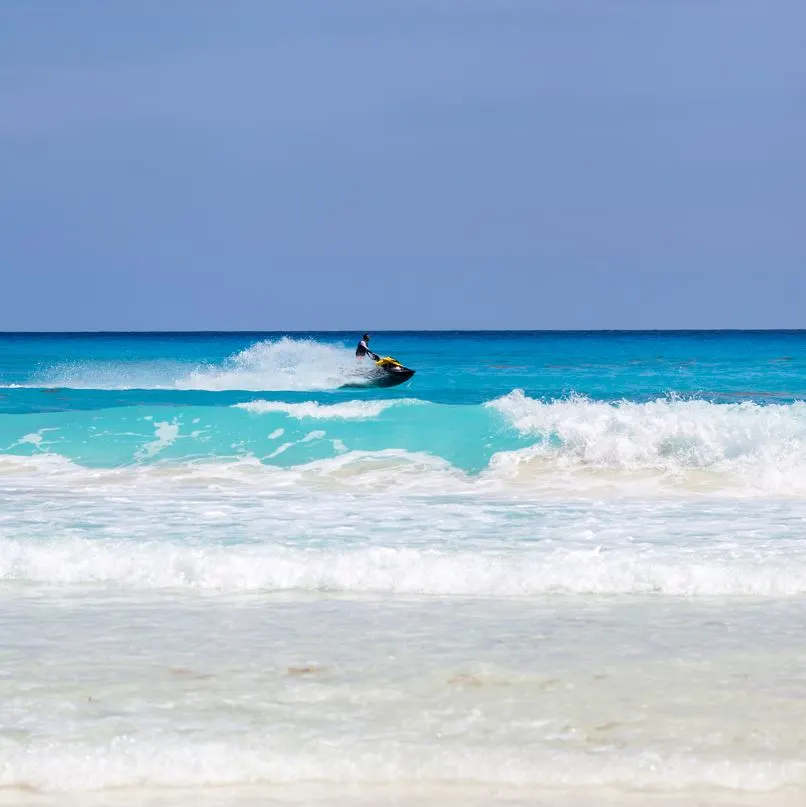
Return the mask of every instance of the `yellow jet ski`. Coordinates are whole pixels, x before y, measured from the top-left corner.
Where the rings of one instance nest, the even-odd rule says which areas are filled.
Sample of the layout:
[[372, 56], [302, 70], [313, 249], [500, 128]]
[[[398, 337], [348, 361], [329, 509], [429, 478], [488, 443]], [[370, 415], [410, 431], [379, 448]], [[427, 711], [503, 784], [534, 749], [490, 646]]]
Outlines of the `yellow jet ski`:
[[393, 357], [387, 356], [379, 358], [375, 361], [376, 367], [380, 369], [382, 372], [374, 386], [394, 386], [409, 380], [415, 373], [415, 371], [402, 365], [402, 364]]
[[401, 384], [408, 380], [414, 375], [415, 371], [404, 366], [393, 357], [385, 356], [374, 360], [375, 367], [369, 370], [365, 377], [367, 379], [360, 382], [345, 384], [342, 388], [390, 387]]

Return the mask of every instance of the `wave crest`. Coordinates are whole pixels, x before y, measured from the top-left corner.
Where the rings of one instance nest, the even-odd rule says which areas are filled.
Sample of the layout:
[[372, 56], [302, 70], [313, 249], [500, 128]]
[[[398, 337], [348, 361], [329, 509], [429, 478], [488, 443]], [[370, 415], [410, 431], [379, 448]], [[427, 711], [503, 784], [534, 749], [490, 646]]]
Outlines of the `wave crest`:
[[491, 466], [498, 471], [523, 472], [522, 464], [550, 464], [556, 469], [582, 469], [636, 472], [657, 471], [680, 474], [686, 472], [704, 470], [739, 475], [757, 485], [775, 487], [794, 476], [806, 483], [806, 403], [760, 405], [755, 403], [717, 404], [702, 400], [659, 400], [642, 403], [630, 402], [606, 403], [577, 398], [547, 403], [529, 398], [521, 391], [516, 391], [486, 405], [502, 414], [521, 434], [538, 439], [530, 448], [498, 454]]

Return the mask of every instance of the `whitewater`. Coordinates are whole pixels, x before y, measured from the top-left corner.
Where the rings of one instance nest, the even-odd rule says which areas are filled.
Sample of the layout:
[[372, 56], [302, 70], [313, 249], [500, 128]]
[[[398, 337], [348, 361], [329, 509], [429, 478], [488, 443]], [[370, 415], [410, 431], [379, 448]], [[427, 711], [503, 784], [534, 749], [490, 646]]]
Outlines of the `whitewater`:
[[345, 388], [365, 372], [352, 354], [357, 334], [0, 334], [0, 804], [256, 803], [423, 804], [801, 804], [806, 796], [806, 658], [800, 642], [806, 624], [806, 334], [800, 332], [542, 333], [374, 333], [373, 348], [418, 370], [411, 382], [386, 390]]

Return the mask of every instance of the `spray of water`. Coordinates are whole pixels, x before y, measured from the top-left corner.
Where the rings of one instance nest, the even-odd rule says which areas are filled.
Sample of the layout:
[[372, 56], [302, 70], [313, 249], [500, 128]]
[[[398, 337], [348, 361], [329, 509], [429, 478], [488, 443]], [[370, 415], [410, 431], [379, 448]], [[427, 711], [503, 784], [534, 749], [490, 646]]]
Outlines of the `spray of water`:
[[351, 351], [347, 348], [309, 340], [284, 338], [260, 341], [218, 363], [204, 364], [189, 367], [187, 363], [167, 359], [132, 363], [111, 361], [70, 362], [57, 365], [44, 371], [27, 386], [81, 389], [173, 389], [223, 391], [229, 390], [266, 391], [311, 391], [335, 389], [346, 383], [360, 383], [362, 376]]

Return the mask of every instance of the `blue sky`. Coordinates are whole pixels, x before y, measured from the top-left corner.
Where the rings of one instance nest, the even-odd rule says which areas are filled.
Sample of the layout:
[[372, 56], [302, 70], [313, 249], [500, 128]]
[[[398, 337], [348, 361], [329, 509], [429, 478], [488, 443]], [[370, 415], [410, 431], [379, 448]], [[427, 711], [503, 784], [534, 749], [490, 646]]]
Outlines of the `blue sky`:
[[806, 327], [806, 4], [802, 2], [505, 0], [323, 0], [319, 2], [264, 0], [140, 0], [4, 0], [0, 7], [0, 261], [4, 292], [0, 329], [274, 329]]

